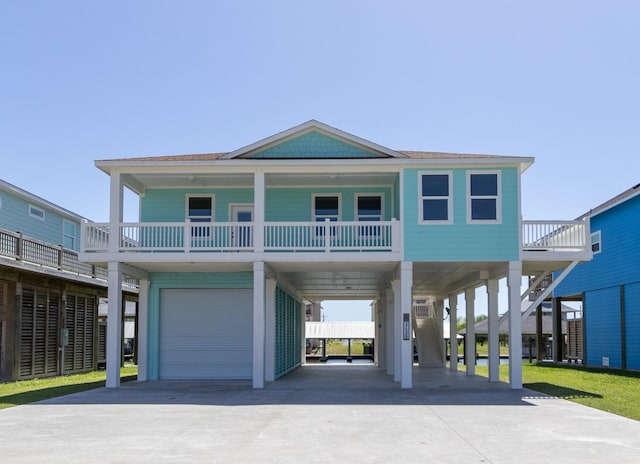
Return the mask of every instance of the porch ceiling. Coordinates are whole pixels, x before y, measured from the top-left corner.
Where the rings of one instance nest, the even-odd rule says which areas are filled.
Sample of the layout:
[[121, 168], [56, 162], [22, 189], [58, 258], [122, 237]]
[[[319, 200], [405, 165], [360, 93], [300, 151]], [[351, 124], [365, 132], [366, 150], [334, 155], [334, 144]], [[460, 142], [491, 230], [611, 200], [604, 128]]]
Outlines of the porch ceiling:
[[[254, 182], [253, 172], [222, 172], [214, 173], [198, 171], [182, 172], [129, 173], [123, 176], [124, 183], [135, 192], [142, 193], [145, 189], [178, 188], [192, 189], [199, 188], [252, 187]], [[386, 186], [393, 185], [396, 176], [395, 172], [339, 172], [336, 167], [336, 172], [313, 173], [309, 172], [267, 173], [265, 177], [265, 186], [270, 187], [305, 187], [312, 186], [335, 187], [347, 186], [356, 187], [381, 185]]]

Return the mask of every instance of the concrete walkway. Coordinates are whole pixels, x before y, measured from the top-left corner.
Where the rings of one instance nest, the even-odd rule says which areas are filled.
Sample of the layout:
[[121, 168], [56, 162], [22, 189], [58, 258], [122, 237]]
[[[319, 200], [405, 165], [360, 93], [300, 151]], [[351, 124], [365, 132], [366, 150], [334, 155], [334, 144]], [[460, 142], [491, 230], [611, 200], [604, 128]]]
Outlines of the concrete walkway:
[[563, 463], [638, 462], [640, 451], [640, 422], [634, 421], [527, 390], [511, 391], [505, 383], [490, 383], [485, 379], [439, 369], [414, 369], [414, 390], [403, 390], [375, 366], [306, 366], [261, 390], [253, 390], [246, 382], [168, 381], [123, 384], [119, 389], [99, 389], [0, 411], [0, 463], [396, 463]]

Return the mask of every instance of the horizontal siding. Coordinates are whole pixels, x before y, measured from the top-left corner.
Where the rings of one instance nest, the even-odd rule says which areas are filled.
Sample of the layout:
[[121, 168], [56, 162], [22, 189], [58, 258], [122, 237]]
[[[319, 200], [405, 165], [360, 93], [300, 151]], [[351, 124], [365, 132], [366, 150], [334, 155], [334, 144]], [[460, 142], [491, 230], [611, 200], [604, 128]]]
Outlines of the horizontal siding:
[[220, 222], [229, 222], [229, 205], [233, 203], [254, 203], [253, 188], [226, 188], [224, 189], [150, 189], [146, 191], [141, 201], [141, 222], [184, 222], [186, 215], [186, 195], [215, 195], [215, 221]]
[[594, 254], [592, 261], [580, 264], [558, 285], [554, 292], [555, 296], [563, 296], [577, 294], [587, 291], [639, 282], [640, 276], [640, 213], [640, 195], [591, 218], [591, 232], [601, 231], [602, 248], [600, 253]]
[[640, 370], [640, 283], [625, 286], [625, 313], [626, 347], [626, 363], [628, 369]]
[[362, 193], [382, 193], [384, 204], [384, 220], [390, 220], [393, 216], [391, 187], [337, 188], [309, 187], [311, 188], [270, 188], [266, 190], [266, 208], [265, 217], [266, 221], [312, 221], [312, 203], [314, 194], [340, 194], [341, 200], [341, 219], [345, 221], [355, 221], [355, 207], [356, 195]]
[[454, 223], [449, 225], [431, 225], [419, 224], [419, 196], [418, 173], [429, 171], [425, 169], [408, 169], [404, 171], [404, 212], [403, 216], [404, 232], [405, 259], [409, 261], [444, 261], [515, 260], [519, 259], [520, 245], [519, 232], [518, 173], [515, 168], [500, 169], [502, 182], [502, 224], [467, 224], [467, 169], [447, 169], [453, 173], [453, 213]]
[[[77, 252], [79, 248], [80, 236], [80, 222], [63, 216], [57, 212], [48, 208], [37, 202], [30, 202], [4, 191], [0, 192], [0, 228], [15, 232], [21, 232], [26, 236], [55, 245], [59, 245], [63, 243], [63, 218], [76, 225], [76, 236], [74, 248]], [[45, 211], [45, 219], [43, 220], [33, 217], [29, 215], [29, 205], [31, 204]]]
[[617, 287], [607, 288], [585, 293], [586, 321], [586, 344], [587, 364], [598, 366], [602, 365], [602, 357], [609, 357], [609, 367], [622, 368], [621, 347], [620, 338], [621, 332], [620, 309], [620, 289]]

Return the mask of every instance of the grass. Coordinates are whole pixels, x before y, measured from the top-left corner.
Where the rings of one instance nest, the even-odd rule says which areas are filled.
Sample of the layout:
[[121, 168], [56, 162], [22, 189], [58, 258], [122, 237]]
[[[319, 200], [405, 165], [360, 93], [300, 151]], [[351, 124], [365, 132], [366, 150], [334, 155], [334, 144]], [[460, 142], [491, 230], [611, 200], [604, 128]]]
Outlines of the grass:
[[[636, 420], [640, 420], [640, 373], [609, 369], [587, 368], [580, 366], [563, 366], [523, 363], [523, 385], [527, 388], [581, 404]], [[500, 365], [500, 379], [508, 382], [508, 365]], [[476, 366], [476, 375], [488, 376], [488, 366]]]
[[[335, 339], [327, 339], [326, 356], [335, 355], [347, 355], [348, 349], [347, 340]], [[370, 343], [370, 340], [352, 339], [351, 342], [351, 355], [364, 355], [364, 345]], [[318, 355], [322, 353], [321, 347], [318, 351]]]
[[[0, 410], [18, 405], [26, 404], [82, 391], [105, 386], [106, 371], [95, 371], [87, 373], [20, 381], [0, 384]], [[126, 365], [121, 371], [121, 381], [135, 380], [137, 376], [137, 365]]]

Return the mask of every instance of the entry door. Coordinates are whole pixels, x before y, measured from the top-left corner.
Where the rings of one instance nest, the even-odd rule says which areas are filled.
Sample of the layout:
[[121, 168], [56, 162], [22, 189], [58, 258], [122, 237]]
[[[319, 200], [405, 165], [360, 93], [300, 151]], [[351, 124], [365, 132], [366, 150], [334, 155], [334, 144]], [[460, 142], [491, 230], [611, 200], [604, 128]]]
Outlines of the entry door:
[[[251, 226], [238, 225], [234, 230], [232, 234], [232, 239], [233, 247], [243, 248], [252, 247], [252, 241]], [[254, 215], [254, 205], [233, 205], [231, 208], [231, 221], [241, 223], [245, 222], [252, 223]]]

